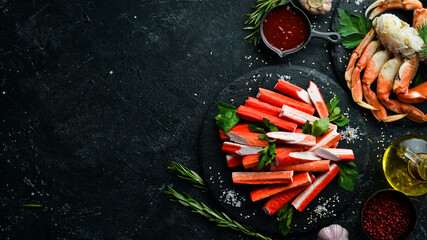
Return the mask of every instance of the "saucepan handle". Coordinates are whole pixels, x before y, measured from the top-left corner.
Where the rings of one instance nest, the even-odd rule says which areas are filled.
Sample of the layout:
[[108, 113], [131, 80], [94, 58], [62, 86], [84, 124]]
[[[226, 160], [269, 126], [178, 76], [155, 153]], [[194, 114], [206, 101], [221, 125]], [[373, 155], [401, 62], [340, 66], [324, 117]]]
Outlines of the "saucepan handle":
[[327, 42], [335, 44], [340, 43], [341, 39], [341, 35], [339, 33], [335, 32], [320, 32], [315, 30], [311, 30], [311, 36], [313, 37], [322, 39], [327, 41]]

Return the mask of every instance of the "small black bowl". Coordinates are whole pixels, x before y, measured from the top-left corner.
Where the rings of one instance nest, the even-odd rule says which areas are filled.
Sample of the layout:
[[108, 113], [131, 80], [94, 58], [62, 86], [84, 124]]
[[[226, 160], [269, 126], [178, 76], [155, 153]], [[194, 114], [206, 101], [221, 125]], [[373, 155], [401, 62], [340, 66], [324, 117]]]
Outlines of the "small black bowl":
[[[331, 43], [335, 44], [340, 43], [341, 39], [341, 35], [336, 32], [320, 32], [313, 29], [310, 21], [307, 15], [302, 10], [295, 6], [293, 2], [289, 0], [289, 1], [281, 5], [277, 5], [269, 10], [263, 15], [260, 26], [260, 34], [263, 41], [266, 46], [283, 58], [285, 56], [296, 52], [305, 47], [308, 42], [310, 41], [311, 37], [319, 38]], [[302, 45], [295, 49], [291, 50], [287, 50], [283, 51], [271, 45], [266, 38], [264, 32], [263, 28], [263, 24], [267, 16], [273, 11], [278, 8], [282, 8], [285, 7], [290, 7], [296, 10], [298, 13], [302, 15], [306, 25], [308, 26], [309, 32], [308, 37]]]
[[[399, 236], [393, 239], [396, 240], [406, 240], [411, 236], [414, 231], [417, 224], [417, 211], [411, 199], [402, 192], [391, 189], [382, 190], [377, 192], [368, 198], [365, 202], [363, 208], [361, 212], [361, 222], [363, 230], [368, 238], [372, 240], [375, 240], [379, 238], [372, 237], [370, 233], [366, 228], [364, 220], [370, 215], [366, 212], [369, 208], [369, 205], [376, 202], [380, 203], [386, 198], [401, 204], [402, 206], [406, 207], [409, 215], [409, 223], [407, 227], [403, 233]], [[404, 210], [402, 209], [395, 211], [396, 214], [400, 213]], [[392, 217], [394, 215], [391, 211], [388, 216]], [[389, 225], [386, 222], [385, 226]]]

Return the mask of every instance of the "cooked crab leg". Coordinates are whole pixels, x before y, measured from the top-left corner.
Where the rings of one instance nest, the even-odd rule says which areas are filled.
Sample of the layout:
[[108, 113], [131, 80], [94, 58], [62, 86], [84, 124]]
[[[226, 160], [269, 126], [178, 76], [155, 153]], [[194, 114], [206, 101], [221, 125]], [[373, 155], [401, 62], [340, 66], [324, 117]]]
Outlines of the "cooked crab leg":
[[361, 72], [368, 64], [368, 63], [374, 54], [379, 50], [380, 46], [380, 42], [378, 41], [371, 41], [367, 46], [356, 65], [356, 66], [353, 71], [351, 79], [351, 89], [353, 100], [359, 105], [365, 108], [373, 110], [377, 109], [368, 104], [364, 102], [363, 103], [362, 85], [360, 77], [361, 73]]
[[372, 19], [383, 12], [388, 10], [395, 9], [407, 10], [422, 9], [423, 7], [421, 2], [417, 0], [378, 0], [372, 4], [368, 7], [365, 13], [365, 16], [367, 16], [368, 12], [372, 10], [371, 14], [369, 15], [369, 19]]
[[377, 85], [377, 93], [378, 97], [380, 100], [384, 100], [389, 99], [389, 97], [392, 91], [395, 77], [397, 74], [402, 61], [398, 56], [387, 61], [383, 66], [378, 76]]
[[399, 100], [402, 102], [407, 103], [411, 103], [409, 104], [416, 103], [420, 103], [424, 101], [427, 97], [427, 82], [425, 82], [421, 84], [411, 89], [410, 88], [406, 94], [401, 94], [397, 95]]
[[385, 50], [377, 52], [376, 52], [369, 62], [364, 73], [362, 81], [365, 84], [369, 85], [376, 80], [381, 70], [381, 69], [384, 65], [390, 58], [391, 54], [389, 51]]
[[384, 107], [396, 113], [406, 114], [408, 118], [416, 122], [421, 122], [426, 121], [426, 119], [423, 112], [416, 108], [411, 105], [400, 102], [400, 101], [389, 99], [389, 97], [392, 91], [394, 79], [398, 72], [401, 61], [399, 58], [395, 57], [396, 58], [391, 59], [384, 64], [378, 77], [377, 87], [377, 91], [378, 97]]
[[377, 96], [371, 89], [369, 85], [365, 84], [363, 84], [363, 92], [364, 96], [368, 103], [377, 108], [379, 110], [372, 110], [372, 112], [375, 118], [380, 121], [387, 122], [391, 122], [399, 120], [406, 116], [406, 114], [400, 114], [389, 116], [387, 116], [387, 112], [383, 105], [380, 102]]
[[400, 66], [398, 74], [396, 77], [393, 87], [393, 91], [397, 94], [403, 94], [407, 93], [409, 86], [411, 83], [416, 74], [418, 68], [419, 62], [419, 60], [416, 56], [410, 59], [405, 59], [401, 66]]
[[345, 72], [345, 80], [347, 81], [347, 85], [351, 90], [352, 86], [352, 77], [355, 66], [357, 60], [363, 53], [368, 44], [373, 40], [376, 34], [374, 29], [372, 27], [358, 46], [353, 52], [351, 56]]

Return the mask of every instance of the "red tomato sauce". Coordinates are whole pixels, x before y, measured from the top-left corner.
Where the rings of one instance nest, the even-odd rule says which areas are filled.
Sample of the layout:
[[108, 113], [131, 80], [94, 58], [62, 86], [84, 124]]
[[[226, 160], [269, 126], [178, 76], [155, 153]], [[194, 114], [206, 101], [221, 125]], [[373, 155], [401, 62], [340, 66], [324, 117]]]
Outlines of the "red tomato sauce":
[[265, 39], [274, 47], [278, 49], [283, 52], [290, 51], [294, 50], [302, 46], [307, 40], [309, 36], [310, 30], [307, 22], [305, 18], [299, 11], [294, 8], [290, 6], [285, 6], [283, 7], [279, 7], [271, 11], [265, 19], [263, 25], [263, 31]]

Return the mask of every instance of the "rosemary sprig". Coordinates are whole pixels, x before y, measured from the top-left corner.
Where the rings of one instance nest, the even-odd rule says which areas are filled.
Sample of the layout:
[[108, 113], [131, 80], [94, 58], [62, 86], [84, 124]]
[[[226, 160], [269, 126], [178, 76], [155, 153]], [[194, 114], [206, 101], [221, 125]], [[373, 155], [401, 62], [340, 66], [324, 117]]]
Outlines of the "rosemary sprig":
[[168, 190], [165, 191], [165, 193], [170, 200], [174, 202], [177, 202], [187, 207], [191, 208], [193, 212], [197, 213], [209, 219], [209, 221], [215, 222], [219, 227], [225, 227], [240, 231], [248, 235], [256, 237], [260, 239], [267, 240], [272, 240], [272, 239], [256, 232], [251, 227], [241, 224], [236, 221], [231, 219], [229, 216], [222, 212], [221, 213], [206, 206], [203, 202], [199, 203], [186, 193], [181, 194], [174, 190], [172, 187], [168, 186]]
[[194, 171], [184, 166], [177, 162], [173, 161], [172, 161], [170, 166], [168, 167], [168, 171], [171, 173], [175, 174], [180, 178], [190, 181], [193, 185], [194, 186], [200, 189], [204, 192], [208, 190], [206, 183], [204, 181], [201, 176]]
[[254, 43], [255, 46], [259, 43], [260, 39], [260, 27], [261, 19], [264, 13], [274, 6], [283, 4], [287, 2], [287, 0], [257, 0], [256, 5], [252, 7], [255, 10], [250, 14], [246, 14], [247, 20], [245, 21], [245, 25], [249, 25], [245, 27], [242, 29], [248, 30], [252, 30], [252, 33], [246, 36], [245, 39], [249, 39], [249, 41]]
[[38, 204], [22, 204], [22, 207], [30, 207], [35, 208], [42, 207], [42, 205]]

